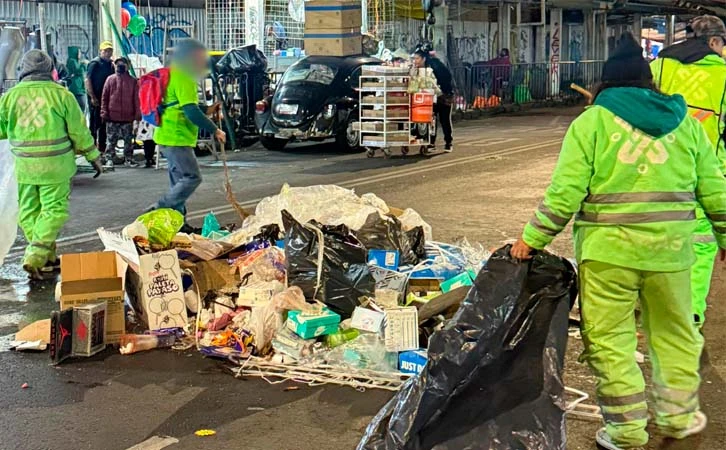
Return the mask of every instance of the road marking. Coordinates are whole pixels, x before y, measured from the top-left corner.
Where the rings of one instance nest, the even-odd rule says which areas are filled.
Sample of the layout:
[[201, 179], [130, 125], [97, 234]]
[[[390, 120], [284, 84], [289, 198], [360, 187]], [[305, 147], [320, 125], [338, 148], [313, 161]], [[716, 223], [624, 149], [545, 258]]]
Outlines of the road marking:
[[128, 450], [160, 450], [171, 445], [175, 444], [179, 442], [179, 440], [175, 438], [167, 436], [162, 437], [160, 436], [154, 436], [150, 438], [127, 449]]
[[[562, 139], [554, 139], [548, 141], [477, 154], [434, 163], [427, 166], [400, 169], [381, 174], [368, 176], [337, 183], [341, 187], [350, 188], [367, 185], [446, 168], [479, 160], [485, 160], [495, 156], [506, 156], [528, 151], [546, 148], [553, 145], [559, 145]], [[63, 247], [90, 242], [98, 239], [96, 230], [58, 239], [57, 243], [58, 247]], [[210, 212], [220, 215], [235, 211], [231, 205], [227, 204], [215, 207], [207, 208], [189, 213], [186, 219], [191, 220], [201, 218]], [[15, 245], [7, 256], [7, 259], [21, 255], [24, 247]], [[239, 202], [243, 208], [254, 206], [265, 197]], [[126, 225], [105, 228], [110, 231], [121, 231]]]

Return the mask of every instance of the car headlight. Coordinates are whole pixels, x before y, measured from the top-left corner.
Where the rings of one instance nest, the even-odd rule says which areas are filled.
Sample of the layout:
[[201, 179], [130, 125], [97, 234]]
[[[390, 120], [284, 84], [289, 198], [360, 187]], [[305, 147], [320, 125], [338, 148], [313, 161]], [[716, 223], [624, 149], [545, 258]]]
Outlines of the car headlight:
[[325, 106], [323, 117], [324, 116], [325, 119], [331, 119], [335, 115], [336, 109], [335, 105], [331, 104]]

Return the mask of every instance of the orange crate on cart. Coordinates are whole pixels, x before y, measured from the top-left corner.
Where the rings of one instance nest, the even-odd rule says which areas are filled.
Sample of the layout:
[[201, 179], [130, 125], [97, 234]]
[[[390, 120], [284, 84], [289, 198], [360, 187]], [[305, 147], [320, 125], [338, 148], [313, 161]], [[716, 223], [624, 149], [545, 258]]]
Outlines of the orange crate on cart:
[[411, 97], [411, 122], [418, 123], [431, 123], [433, 120], [433, 107], [435, 98], [434, 94], [424, 93], [414, 93]]

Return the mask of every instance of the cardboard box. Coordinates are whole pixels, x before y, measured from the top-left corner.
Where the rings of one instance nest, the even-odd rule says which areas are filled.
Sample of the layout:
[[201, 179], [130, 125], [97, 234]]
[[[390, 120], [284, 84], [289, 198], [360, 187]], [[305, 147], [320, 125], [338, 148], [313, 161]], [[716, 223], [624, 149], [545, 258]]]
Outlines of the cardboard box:
[[285, 285], [278, 281], [273, 281], [271, 282], [255, 282], [240, 287], [239, 291], [239, 295], [236, 301], [236, 306], [254, 307], [259, 306], [263, 306], [272, 300], [272, 296], [285, 290]]
[[368, 255], [368, 264], [391, 270], [397, 270], [400, 262], [400, 252], [396, 250], [369, 250]]
[[78, 306], [73, 308], [73, 356], [91, 356], [103, 350], [106, 346], [106, 340], [107, 306], [106, 302]]
[[305, 2], [305, 29], [327, 29], [360, 28], [362, 24], [362, 19], [361, 2], [356, 0], [310, 0]]
[[60, 311], [55, 311], [51, 312], [49, 352], [51, 363], [55, 365], [72, 356], [73, 349], [72, 342], [73, 316], [73, 308]]
[[418, 311], [416, 307], [402, 307], [400, 308], [390, 309], [385, 311], [385, 327], [384, 331], [385, 337], [385, 347], [387, 352], [398, 352], [419, 349]]
[[354, 29], [306, 29], [304, 36], [305, 53], [310, 56], [348, 56], [362, 54], [362, 38], [360, 28]]
[[398, 272], [375, 266], [369, 266], [370, 272], [375, 281], [375, 286], [376, 290], [383, 289], [388, 289], [396, 291], [402, 294], [405, 293], [406, 288], [407, 274]]
[[473, 281], [477, 274], [472, 275], [472, 271], [467, 270], [467, 271], [445, 281], [440, 284], [441, 292], [446, 293], [461, 286], [469, 286], [473, 285]]
[[124, 273], [127, 265], [113, 252], [95, 252], [91, 253], [65, 254], [61, 256], [61, 281], [58, 289], [60, 309], [65, 310], [77, 306], [106, 302], [107, 306], [106, 341], [110, 343], [118, 343], [121, 335], [125, 333], [124, 296]]
[[399, 353], [399, 362], [398, 367], [400, 372], [417, 375], [420, 374], [426, 365], [428, 359], [426, 350], [413, 350]]
[[361, 307], [356, 307], [353, 312], [350, 326], [355, 329], [368, 332], [376, 333], [380, 332], [383, 321], [385, 317], [384, 313]]
[[185, 327], [187, 320], [187, 312], [183, 289], [178, 255], [176, 250], [166, 251], [139, 256], [139, 263], [138, 272], [130, 270], [128, 274], [127, 292], [133, 304], [150, 330]]
[[220, 291], [230, 293], [237, 291], [237, 287], [240, 282], [239, 276], [234, 272], [232, 272], [231, 267], [225, 258], [219, 260], [215, 260], [198, 262], [194, 264], [189, 269], [196, 282], [199, 289], [200, 296], [204, 297], [211, 291]]
[[341, 320], [341, 316], [327, 308], [323, 308], [322, 314], [303, 314], [300, 310], [289, 311], [286, 324], [287, 328], [295, 333], [304, 339], [310, 339], [325, 335], [331, 334], [337, 331]]

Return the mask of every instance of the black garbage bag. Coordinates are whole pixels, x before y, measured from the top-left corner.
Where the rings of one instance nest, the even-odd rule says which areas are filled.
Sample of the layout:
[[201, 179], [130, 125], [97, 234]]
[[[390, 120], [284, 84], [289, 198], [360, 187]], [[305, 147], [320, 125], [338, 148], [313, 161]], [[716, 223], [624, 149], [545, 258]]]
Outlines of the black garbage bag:
[[216, 64], [217, 74], [226, 75], [249, 73], [253, 72], [258, 73], [264, 73], [267, 68], [267, 60], [263, 52], [257, 49], [256, 45], [249, 45], [241, 47], [234, 48], [227, 51]]
[[431, 337], [428, 352], [429, 360], [422, 373], [405, 384], [396, 396], [381, 409], [367, 429], [357, 450], [565, 450], [564, 387], [562, 377], [567, 337], [568, 313], [577, 291], [575, 269], [564, 259], [542, 252], [526, 263], [513, 260], [509, 255], [510, 245], [495, 253], [480, 272], [460, 309], [444, 328]]
[[[314, 221], [304, 225], [296, 221], [288, 211], [282, 210], [283, 227], [287, 230], [285, 241], [285, 250], [288, 280], [289, 285], [300, 287], [309, 301], [314, 298], [321, 301], [345, 319], [350, 317], [355, 307], [361, 304], [360, 298], [364, 296], [374, 296], [375, 282], [370, 273], [367, 263], [367, 252], [365, 247], [345, 225], [333, 226], [324, 226]], [[323, 241], [323, 253], [320, 255], [321, 237]]]
[[403, 231], [401, 223], [395, 216], [391, 215], [383, 217], [378, 213], [371, 213], [362, 227], [354, 232], [356, 236], [363, 244], [367, 250], [397, 250], [400, 254], [400, 261], [401, 265], [415, 265], [425, 257], [425, 240], [423, 227], [416, 227], [407, 232]]

